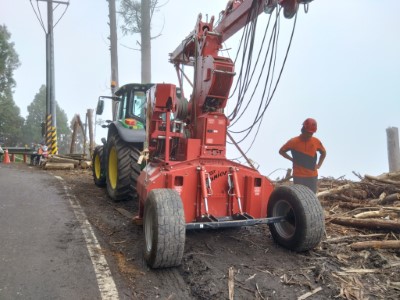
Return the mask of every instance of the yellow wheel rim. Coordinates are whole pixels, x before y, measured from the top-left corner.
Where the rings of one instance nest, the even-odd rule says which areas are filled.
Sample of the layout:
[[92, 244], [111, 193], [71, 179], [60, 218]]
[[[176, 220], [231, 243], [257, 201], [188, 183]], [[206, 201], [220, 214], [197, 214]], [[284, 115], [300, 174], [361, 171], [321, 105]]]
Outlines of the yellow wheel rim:
[[117, 152], [115, 148], [116, 147], [112, 147], [109, 154], [108, 171], [109, 178], [109, 182], [113, 190], [114, 189], [115, 189], [117, 185], [118, 165], [117, 156]]
[[96, 155], [95, 158], [94, 166], [95, 170], [95, 173], [96, 179], [100, 179], [101, 175], [101, 164], [99, 155]]

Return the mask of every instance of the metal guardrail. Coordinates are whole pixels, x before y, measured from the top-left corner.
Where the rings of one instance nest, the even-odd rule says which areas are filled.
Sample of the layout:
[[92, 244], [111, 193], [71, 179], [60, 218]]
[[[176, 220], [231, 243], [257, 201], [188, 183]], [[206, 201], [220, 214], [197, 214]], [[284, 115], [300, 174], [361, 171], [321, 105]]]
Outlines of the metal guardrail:
[[3, 146], [3, 148], [4, 152], [7, 148], [9, 154], [25, 154], [30, 155], [34, 153], [35, 151], [36, 150], [32, 148], [20, 147], [7, 147]]
[[[30, 156], [35, 153], [35, 149], [31, 148], [21, 147], [7, 147], [3, 146], [3, 151], [7, 150], [10, 157], [10, 161], [15, 163], [16, 159], [21, 160], [20, 158], [16, 157], [16, 155], [21, 155], [23, 156], [22, 159], [23, 162], [27, 162], [28, 158], [28, 156]], [[0, 163], [4, 158], [4, 154], [3, 154], [1, 155], [0, 156]]]

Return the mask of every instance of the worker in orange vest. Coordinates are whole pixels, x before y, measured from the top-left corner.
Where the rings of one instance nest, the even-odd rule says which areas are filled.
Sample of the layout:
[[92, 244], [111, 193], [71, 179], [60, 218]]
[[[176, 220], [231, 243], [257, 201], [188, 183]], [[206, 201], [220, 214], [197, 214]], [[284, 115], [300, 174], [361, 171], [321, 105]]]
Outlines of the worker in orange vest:
[[[326, 156], [326, 151], [321, 141], [312, 135], [317, 131], [317, 123], [315, 119], [309, 118], [303, 122], [300, 135], [291, 139], [280, 148], [279, 153], [281, 155], [285, 158], [293, 162], [293, 180], [294, 184], [301, 184], [307, 186], [315, 193], [317, 192], [318, 170], [321, 166]], [[318, 151], [320, 155], [318, 160], [317, 153]], [[291, 151], [292, 157], [287, 152]]]

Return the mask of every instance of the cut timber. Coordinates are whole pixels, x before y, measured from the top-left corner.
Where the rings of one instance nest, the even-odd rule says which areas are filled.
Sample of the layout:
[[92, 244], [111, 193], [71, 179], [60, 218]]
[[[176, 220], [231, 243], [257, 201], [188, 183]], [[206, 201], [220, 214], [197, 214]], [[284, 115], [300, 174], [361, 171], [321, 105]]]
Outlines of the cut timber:
[[82, 160], [82, 159], [86, 159], [86, 155], [84, 154], [69, 154], [65, 155], [61, 154], [57, 154], [56, 157], [71, 159]]
[[365, 219], [345, 218], [339, 217], [331, 220], [331, 223], [346, 226], [358, 228], [365, 228], [375, 230], [387, 230], [391, 231], [400, 232], [400, 222], [396, 221], [387, 220], [373, 219]]
[[357, 242], [350, 245], [351, 248], [354, 249], [361, 250], [374, 248], [372, 249], [400, 249], [400, 240], [386, 240], [384, 241], [369, 241]]
[[396, 172], [384, 173], [378, 176], [376, 177], [380, 179], [385, 179], [400, 180], [400, 171], [398, 171]]
[[72, 163], [59, 163], [47, 162], [45, 166], [44, 167], [45, 170], [52, 170], [59, 169], [63, 170], [74, 169], [74, 164]]
[[396, 193], [389, 195], [385, 197], [378, 202], [379, 204], [383, 205], [395, 202], [396, 201], [400, 200], [400, 193]]
[[85, 169], [90, 167], [92, 166], [92, 162], [90, 161], [81, 161], [80, 165], [81, 167], [81, 168]]
[[365, 178], [369, 180], [373, 180], [378, 181], [384, 183], [396, 185], [400, 185], [400, 181], [393, 180], [389, 179], [383, 178], [378, 177], [369, 175], [365, 175]]
[[361, 213], [354, 215], [354, 218], [360, 219], [375, 218], [383, 217], [388, 214], [386, 214], [383, 212], [379, 210], [380, 211], [370, 211]]
[[332, 238], [322, 241], [324, 243], [339, 243], [345, 240], [352, 239], [364, 238], [379, 237], [384, 237], [388, 234], [384, 233], [386, 234], [378, 233], [380, 234], [374, 233], [376, 234], [360, 235], [355, 235], [343, 236]]
[[339, 193], [345, 190], [349, 189], [353, 187], [351, 184], [346, 184], [341, 186], [328, 190], [317, 193], [317, 197], [321, 197], [325, 196]]
[[50, 162], [55, 163], [67, 163], [74, 164], [74, 166], [80, 165], [79, 164], [79, 160], [64, 158], [59, 157], [57, 156], [53, 156], [52, 158], [51, 156]]

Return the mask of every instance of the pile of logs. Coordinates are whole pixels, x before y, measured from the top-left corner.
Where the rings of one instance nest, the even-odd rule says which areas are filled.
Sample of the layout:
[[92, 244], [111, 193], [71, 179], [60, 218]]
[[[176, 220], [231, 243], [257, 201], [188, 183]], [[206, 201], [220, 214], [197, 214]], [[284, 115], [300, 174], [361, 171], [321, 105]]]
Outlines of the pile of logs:
[[85, 169], [91, 167], [91, 161], [86, 159], [85, 155], [79, 154], [71, 154], [67, 155], [51, 155], [46, 159], [44, 161], [41, 166], [46, 170], [53, 170], [57, 169], [60, 170], [71, 170], [76, 168], [80, 168]]
[[372, 240], [354, 243], [350, 245], [352, 249], [383, 248], [400, 248], [400, 240], [396, 238], [396, 233], [400, 233], [400, 172], [387, 173], [377, 176], [366, 175], [362, 177], [355, 173], [360, 178], [360, 182], [354, 182], [343, 180], [336, 180], [324, 178], [320, 180], [317, 196], [325, 209], [326, 217], [326, 224], [330, 223], [360, 229], [364, 229], [370, 231], [389, 234], [389, 237], [384, 234], [385, 238], [377, 240]]

